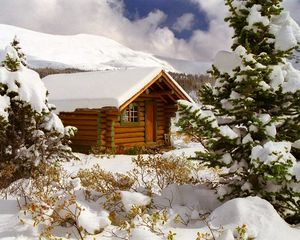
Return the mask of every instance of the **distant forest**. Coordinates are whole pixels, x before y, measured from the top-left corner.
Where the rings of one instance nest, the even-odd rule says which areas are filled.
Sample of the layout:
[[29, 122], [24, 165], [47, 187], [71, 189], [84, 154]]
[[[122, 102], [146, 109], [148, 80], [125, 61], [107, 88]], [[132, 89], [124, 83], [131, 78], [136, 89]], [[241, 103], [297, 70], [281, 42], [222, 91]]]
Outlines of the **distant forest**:
[[[181, 73], [169, 72], [169, 73], [179, 84], [187, 93], [189, 93], [194, 100], [197, 100], [197, 94], [198, 88], [199, 90], [203, 84], [209, 83], [213, 84], [213, 80], [209, 75], [205, 74], [191, 74]], [[42, 78], [48, 75], [54, 74], [69, 73], [84, 72], [83, 70], [72, 68], [63, 69], [45, 68], [41, 68], [37, 69], [33, 69], [38, 72], [41, 78]]]
[[80, 72], [84, 72], [84, 70], [77, 69], [73, 68], [60, 69], [52, 68], [36, 68], [38, 69], [34, 68], [36, 69], [32, 69], [39, 73], [40, 77], [43, 78], [49, 75], [54, 74], [73, 73]]
[[213, 79], [207, 74], [193, 74], [179, 73], [169, 72], [169, 73], [179, 84], [186, 92], [190, 94], [193, 99], [196, 100], [198, 99], [197, 93], [198, 91], [204, 84], [209, 83], [213, 85], [214, 83]]

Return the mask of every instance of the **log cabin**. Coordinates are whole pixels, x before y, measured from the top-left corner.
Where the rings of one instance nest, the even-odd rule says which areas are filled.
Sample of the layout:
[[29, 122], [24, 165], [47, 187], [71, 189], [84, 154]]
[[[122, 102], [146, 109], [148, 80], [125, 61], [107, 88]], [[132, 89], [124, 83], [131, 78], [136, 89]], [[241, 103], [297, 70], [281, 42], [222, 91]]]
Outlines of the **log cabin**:
[[86, 72], [67, 74], [58, 74], [46, 76], [43, 80], [49, 92], [49, 102], [54, 104], [59, 115], [65, 125], [75, 126], [78, 130], [77, 135], [73, 138], [71, 147], [75, 151], [86, 153], [93, 149], [99, 151], [115, 150], [119, 148], [143, 147], [147, 147], [167, 144], [171, 119], [175, 114], [177, 110], [176, 101], [181, 99], [193, 102], [191, 98], [168, 73], [159, 68], [135, 68], [137, 69], [116, 70], [97, 72]]

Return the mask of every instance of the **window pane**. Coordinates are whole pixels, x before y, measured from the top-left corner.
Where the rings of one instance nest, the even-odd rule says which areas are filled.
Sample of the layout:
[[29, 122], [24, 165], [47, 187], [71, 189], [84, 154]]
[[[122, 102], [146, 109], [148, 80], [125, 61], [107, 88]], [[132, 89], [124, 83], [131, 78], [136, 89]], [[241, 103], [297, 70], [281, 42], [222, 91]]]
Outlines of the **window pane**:
[[122, 119], [124, 122], [128, 122], [129, 120], [129, 110], [127, 109], [123, 112]]
[[138, 122], [138, 107], [137, 106], [133, 106], [133, 108], [131, 110], [131, 122]]
[[125, 109], [122, 115], [122, 118], [123, 122], [138, 122], [138, 106], [134, 105], [130, 105], [130, 106], [126, 108], [126, 111]]

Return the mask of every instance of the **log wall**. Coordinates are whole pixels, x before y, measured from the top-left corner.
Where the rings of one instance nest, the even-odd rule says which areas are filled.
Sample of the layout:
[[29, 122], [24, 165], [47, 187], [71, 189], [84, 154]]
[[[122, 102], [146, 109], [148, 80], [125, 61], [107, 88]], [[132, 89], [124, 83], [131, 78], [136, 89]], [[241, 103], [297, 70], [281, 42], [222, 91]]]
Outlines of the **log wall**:
[[[174, 116], [177, 109], [176, 106], [167, 104], [159, 98], [148, 95], [150, 96], [138, 98], [133, 102], [139, 104], [139, 122], [132, 125], [126, 125], [121, 123], [121, 115], [117, 110], [111, 109], [103, 109], [95, 111], [87, 110], [77, 110], [74, 112], [64, 112], [60, 113], [60, 117], [65, 125], [75, 126], [78, 130], [78, 132], [72, 140], [72, 150], [80, 152], [87, 153], [91, 151], [91, 149], [96, 150], [105, 151], [109, 149], [116, 149], [119, 147], [138, 147], [156, 144], [157, 145], [161, 145], [165, 144], [165, 140], [164, 135], [169, 133], [170, 125], [170, 118]], [[156, 135], [156, 143], [147, 143], [145, 136], [146, 133], [145, 128], [145, 105], [149, 102], [155, 103]]]
[[[164, 102], [158, 97], [157, 97], [150, 94], [146, 97], [145, 96], [137, 98], [134, 102], [139, 105], [139, 122], [135, 124], [131, 125], [122, 125], [120, 116], [115, 116], [114, 121], [113, 132], [114, 138], [110, 138], [115, 142], [110, 141], [107, 145], [107, 147], [116, 147], [121, 146], [125, 147], [144, 146], [156, 144], [157, 145], [163, 145], [165, 142], [164, 135], [169, 133], [170, 125], [170, 119], [176, 112], [177, 108], [172, 105], [168, 105]], [[146, 105], [149, 101], [155, 104], [155, 113], [156, 125], [155, 129], [156, 135], [156, 143], [147, 143], [145, 135], [146, 134], [145, 123], [145, 117]]]
[[81, 111], [69, 112], [63, 112], [59, 114], [59, 116], [65, 126], [75, 126], [78, 130], [74, 138], [71, 139], [72, 143], [71, 148], [75, 151], [86, 153], [90, 151], [91, 147], [97, 146], [98, 140], [99, 142], [98, 135], [98, 115], [99, 115], [97, 111], [89, 111], [79, 110]]

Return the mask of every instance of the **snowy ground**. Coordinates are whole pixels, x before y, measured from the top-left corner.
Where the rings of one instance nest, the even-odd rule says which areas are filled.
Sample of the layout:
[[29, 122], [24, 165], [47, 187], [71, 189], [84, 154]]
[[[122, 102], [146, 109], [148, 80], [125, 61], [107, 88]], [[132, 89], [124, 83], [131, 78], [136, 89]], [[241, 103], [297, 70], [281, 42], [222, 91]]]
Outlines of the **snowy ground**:
[[[222, 205], [216, 198], [213, 192], [202, 186], [198, 186], [186, 185], [180, 186], [173, 184], [163, 190], [162, 195], [154, 198], [154, 202], [161, 205], [168, 204], [165, 200], [172, 194], [172, 205], [171, 212], [184, 213], [186, 217], [187, 224], [179, 223], [175, 223], [171, 221], [162, 226], [162, 231], [166, 233], [170, 231], [177, 234], [174, 237], [175, 240], [196, 240], [198, 232], [203, 233], [210, 232], [208, 226], [216, 231], [222, 232], [220, 236], [215, 238], [218, 240], [232, 240], [236, 234], [236, 227], [245, 224], [247, 225], [249, 236], [259, 240], [300, 240], [300, 229], [290, 226], [282, 220], [270, 204], [262, 199], [255, 197], [240, 199], [234, 199]], [[8, 200], [0, 200], [0, 239], [17, 239], [21, 240], [28, 239], [38, 239], [39, 233], [38, 227], [33, 227], [28, 220], [24, 225], [19, 221], [18, 216], [22, 216], [18, 207], [18, 202], [14, 199]], [[106, 171], [125, 173], [133, 167], [132, 160], [135, 156], [120, 155], [112, 156], [108, 155], [98, 156], [80, 154], [76, 154], [80, 160], [62, 164], [64, 168], [71, 176], [75, 174], [81, 169], [88, 169], [98, 164]], [[174, 155], [179, 156], [193, 156], [195, 151], [204, 151], [203, 147], [199, 144], [192, 143], [186, 144], [178, 139], [174, 143], [181, 148], [163, 154], [166, 156]], [[137, 227], [132, 232], [130, 240], [155, 240], [164, 239], [141, 227]], [[118, 238], [111, 237], [109, 233], [114, 230], [114, 226], [109, 226], [103, 233], [87, 239], [105, 240]], [[126, 192], [125, 201], [129, 204], [132, 202], [147, 201], [147, 198], [142, 199], [140, 195], [131, 195]], [[213, 212], [204, 221], [198, 216], [209, 212]], [[86, 221], [92, 225], [95, 220], [92, 218]], [[206, 172], [202, 174], [210, 174]]]

